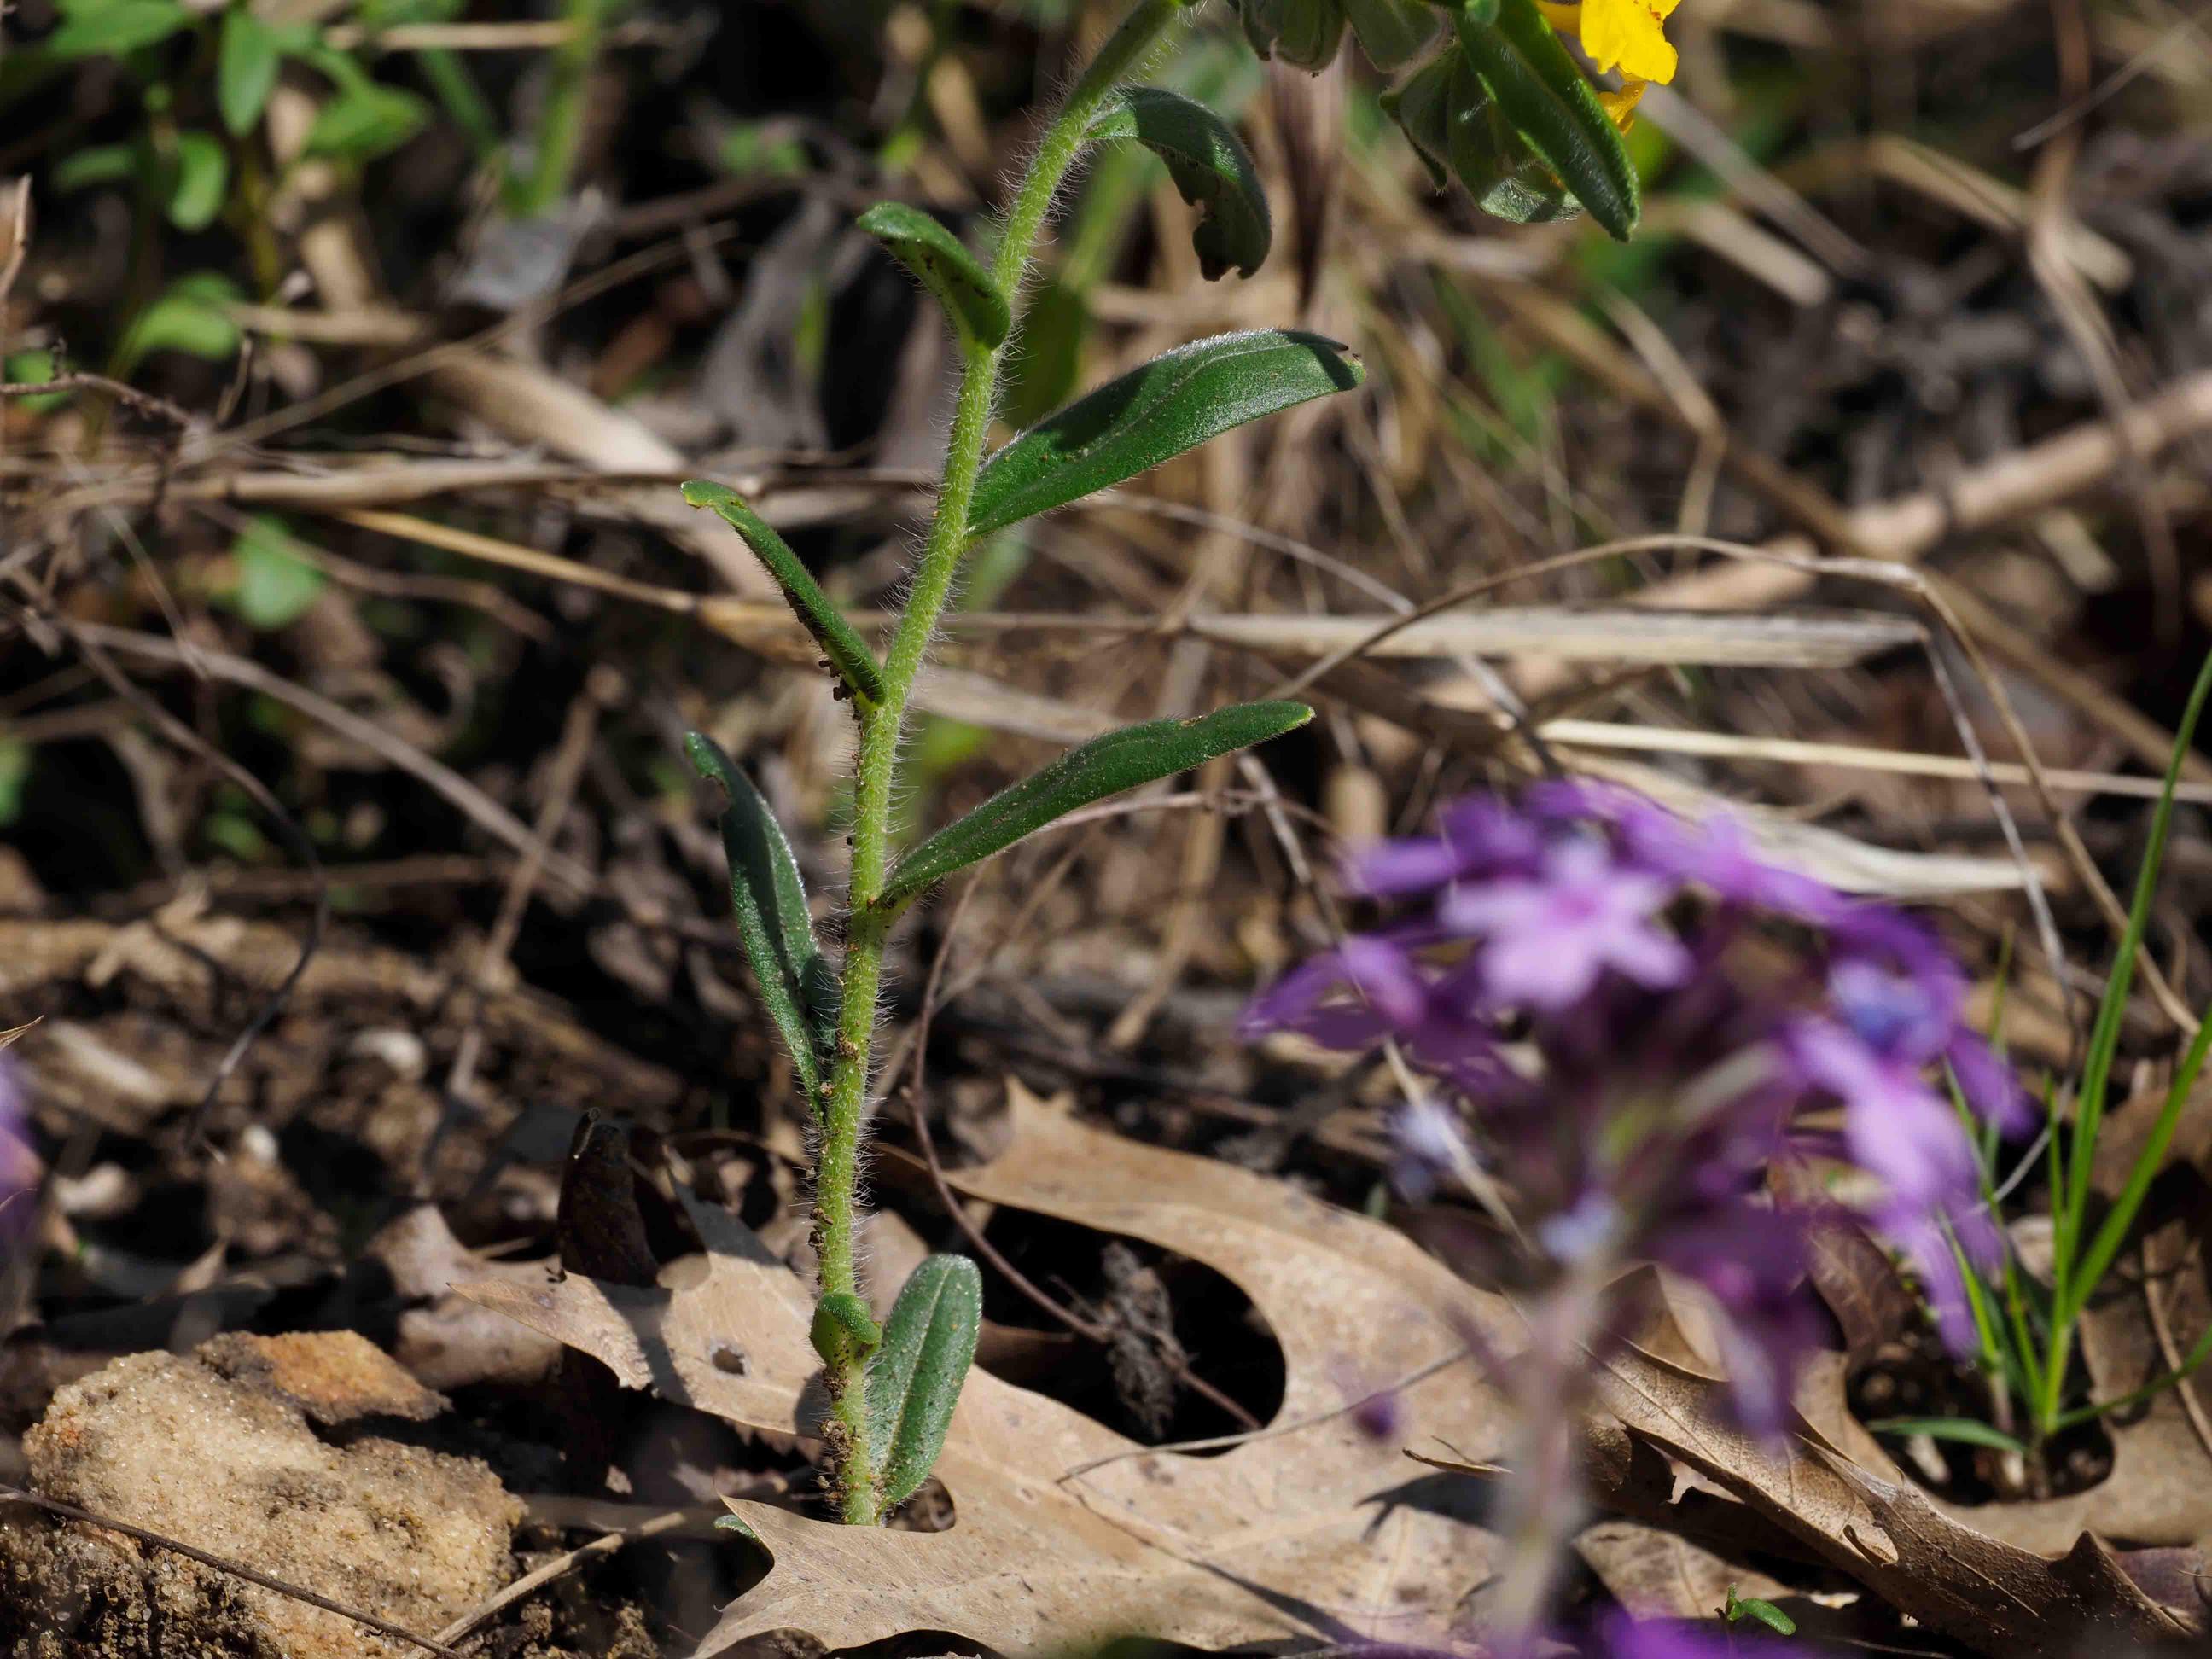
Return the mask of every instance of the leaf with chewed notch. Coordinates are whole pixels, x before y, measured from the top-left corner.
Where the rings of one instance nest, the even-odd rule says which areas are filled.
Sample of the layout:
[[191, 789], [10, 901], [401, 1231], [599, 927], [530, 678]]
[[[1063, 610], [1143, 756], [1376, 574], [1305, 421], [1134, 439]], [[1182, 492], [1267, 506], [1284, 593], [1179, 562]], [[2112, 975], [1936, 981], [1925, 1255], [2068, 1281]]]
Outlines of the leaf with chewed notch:
[[1073, 748], [1035, 775], [1007, 788], [913, 848], [893, 871], [877, 904], [894, 910], [958, 870], [988, 858], [1072, 811], [1130, 788], [1170, 776], [1228, 752], [1269, 740], [1304, 724], [1313, 716], [1311, 708], [1295, 702], [1267, 702], [1235, 706], [1189, 720], [1161, 720], [1125, 727]]
[[1364, 375], [1358, 356], [1336, 341], [1304, 331], [1263, 330], [1215, 337], [1169, 352], [1116, 379], [1018, 436], [984, 463], [971, 498], [968, 532], [975, 538], [1121, 483], [1231, 429], [1318, 397], [1359, 386]]
[[884, 1504], [893, 1506], [913, 1496], [927, 1476], [939, 1455], [973, 1358], [981, 1328], [982, 1286], [975, 1262], [957, 1255], [936, 1255], [925, 1259], [907, 1279], [883, 1328], [882, 1339], [866, 1374], [871, 1437]]
[[857, 220], [858, 227], [876, 240], [938, 299], [958, 331], [990, 348], [1003, 343], [1012, 325], [1009, 301], [988, 270], [942, 222], [926, 212], [899, 202], [883, 202], [869, 209]]
[[823, 1071], [820, 1057], [836, 1018], [837, 989], [834, 975], [817, 946], [802, 877], [789, 844], [767, 802], [723, 750], [704, 734], [694, 732], [686, 735], [685, 750], [700, 776], [721, 783], [729, 799], [720, 823], [730, 873], [732, 908], [743, 950], [760, 986], [762, 1000], [787, 1048], [812, 1110], [817, 1106]]
[[685, 501], [695, 507], [709, 507], [736, 530], [775, 580], [786, 599], [855, 698], [871, 705], [883, 699], [883, 682], [872, 652], [778, 533], [748, 507], [734, 491], [710, 481], [692, 480], [680, 486]]
[[1261, 268], [1272, 243], [1272, 221], [1265, 192], [1247, 149], [1224, 120], [1202, 104], [1163, 88], [1123, 87], [1111, 94], [1089, 125], [1086, 142], [1134, 141], [1152, 150], [1164, 162], [1178, 193], [1202, 216], [1192, 235], [1204, 277], [1216, 280], [1232, 268], [1249, 278]]

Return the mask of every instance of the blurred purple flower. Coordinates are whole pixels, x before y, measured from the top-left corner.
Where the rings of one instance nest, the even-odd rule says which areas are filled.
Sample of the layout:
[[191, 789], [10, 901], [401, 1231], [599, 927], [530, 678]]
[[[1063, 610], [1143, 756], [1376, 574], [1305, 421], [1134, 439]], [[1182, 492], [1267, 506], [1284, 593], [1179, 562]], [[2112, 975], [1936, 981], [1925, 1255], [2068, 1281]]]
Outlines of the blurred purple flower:
[[[1689, 823], [1626, 789], [1580, 780], [1534, 784], [1515, 800], [1479, 796], [1446, 808], [1436, 836], [1370, 848], [1346, 866], [1356, 889], [1407, 907], [1400, 924], [1304, 964], [1253, 1003], [1247, 1030], [1294, 1030], [1328, 1046], [1357, 1050], [1394, 1038], [1412, 1063], [1446, 1083], [1473, 1109], [1486, 1153], [1510, 1175], [1526, 1225], [1563, 1280], [1644, 1260], [1658, 1263], [1710, 1292], [1738, 1415], [1761, 1431], [1782, 1426], [1796, 1364], [1816, 1329], [1801, 1285], [1814, 1215], [1770, 1199], [1764, 1176], [1772, 1160], [1809, 1150], [1848, 1160], [1876, 1179], [1868, 1218], [1915, 1265], [1944, 1334], [1960, 1341], [1966, 1312], [1955, 1249], [1984, 1261], [1999, 1241], [1980, 1204], [1977, 1156], [1947, 1092], [1946, 1072], [1976, 1111], [2008, 1131], [2021, 1124], [2025, 1102], [2002, 1064], [1965, 1024], [1967, 977], [1927, 925], [1894, 908], [1852, 897], [1759, 858], [1736, 822]], [[1449, 1104], [1431, 1099], [1393, 1117], [1394, 1176], [1410, 1195], [1425, 1195], [1442, 1172], [1473, 1155]], [[1792, 1126], [1802, 1112], [1840, 1106], [1841, 1131], [1815, 1134]], [[1756, 957], [1744, 947], [1761, 927], [1772, 938]]]
[[15, 1242], [29, 1229], [35, 1217], [35, 1192], [42, 1174], [42, 1166], [30, 1143], [28, 1103], [19, 1061], [0, 1048], [0, 1244]]
[[1778, 1643], [1745, 1635], [1725, 1625], [1665, 1621], [1638, 1621], [1620, 1613], [1601, 1625], [1596, 1641], [1585, 1650], [1588, 1659], [1779, 1659], [1786, 1654], [1799, 1659], [1816, 1659], [1810, 1651], [1795, 1644], [1786, 1647]]
[[1678, 984], [1690, 973], [1691, 959], [1682, 943], [1652, 921], [1674, 895], [1662, 879], [1621, 867], [1602, 842], [1577, 836], [1550, 848], [1540, 877], [1452, 888], [1437, 902], [1437, 919], [1448, 928], [1486, 939], [1480, 957], [1490, 998], [1496, 1006], [1554, 1010], [1583, 1000], [1608, 969], [1650, 989]]
[[1425, 1202], [1444, 1177], [1472, 1163], [1473, 1153], [1459, 1119], [1450, 1107], [1431, 1097], [1419, 1097], [1405, 1103], [1391, 1115], [1389, 1129], [1393, 1152], [1390, 1170], [1393, 1183], [1410, 1202]]

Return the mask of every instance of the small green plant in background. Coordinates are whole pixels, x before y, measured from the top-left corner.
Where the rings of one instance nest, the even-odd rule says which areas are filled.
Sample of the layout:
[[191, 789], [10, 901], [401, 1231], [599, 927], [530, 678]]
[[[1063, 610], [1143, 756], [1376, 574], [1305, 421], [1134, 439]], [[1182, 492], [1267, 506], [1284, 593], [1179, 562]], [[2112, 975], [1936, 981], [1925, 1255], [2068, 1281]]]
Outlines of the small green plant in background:
[[[1978, 1272], [1965, 1251], [1958, 1252], [1984, 1370], [1990, 1381], [1996, 1424], [1969, 1418], [1893, 1418], [1869, 1425], [1888, 1433], [1915, 1434], [2010, 1453], [2023, 1460], [2032, 1489], [2048, 1490], [2052, 1441], [2073, 1429], [2142, 1404], [2180, 1382], [2212, 1357], [2212, 1330], [2201, 1336], [2174, 1369], [2118, 1397], [2084, 1400], [2074, 1369], [2081, 1316], [2104, 1285], [2139, 1218], [2212, 1047], [2212, 1017], [2202, 1024], [2183, 1053], [2118, 1193], [2098, 1216], [2092, 1213], [2092, 1176], [2106, 1120], [2119, 1036], [2170, 834], [2176, 788], [2212, 688], [2212, 656], [2208, 656], [2184, 711], [2138, 873], [2127, 925], [2093, 1024], [2080, 1076], [2072, 1091], [2045, 1089], [2047, 1172], [2052, 1224], [2051, 1267], [2046, 1280], [2030, 1276], [2008, 1248], [1994, 1276]], [[1978, 1130], [1984, 1205], [1996, 1214], [2002, 1175], [1995, 1138]]]
[[[874, 1525], [916, 1488], [936, 1458], [971, 1358], [980, 1314], [980, 1277], [964, 1258], [935, 1256], [917, 1270], [880, 1329], [860, 1291], [854, 1243], [884, 951], [901, 917], [944, 881], [1090, 804], [1287, 732], [1312, 717], [1303, 703], [1263, 702], [1127, 727], [1084, 744], [894, 857], [895, 802], [912, 763], [902, 743], [914, 684], [969, 550], [985, 537], [1125, 481], [1229, 429], [1361, 383], [1358, 360], [1338, 343], [1311, 333], [1263, 329], [1192, 343], [1118, 377], [985, 455], [1032, 251], [1072, 167], [1094, 148], [1133, 144], [1153, 153], [1197, 214], [1194, 245], [1207, 276], [1256, 271], [1272, 245], [1270, 210], [1249, 157], [1232, 129], [1205, 104], [1161, 87], [1129, 84], [1188, 16], [1183, 0], [1138, 0], [1047, 126], [985, 258], [932, 216], [896, 201], [871, 207], [858, 222], [937, 301], [957, 342], [961, 374], [933, 520], [886, 650], [879, 658], [775, 532], [728, 488], [705, 479], [684, 485], [686, 501], [720, 515], [762, 562], [812, 638], [860, 733], [842, 957], [835, 968], [817, 940], [797, 862], [768, 805], [728, 757], [700, 733], [688, 739], [694, 766], [727, 793], [722, 823], [738, 933], [808, 1103], [814, 1129], [814, 1237], [821, 1281], [811, 1338], [825, 1367], [828, 1472], [845, 1521]], [[1638, 190], [1614, 122], [1533, 0], [1243, 0], [1246, 32], [1261, 49], [1314, 68], [1332, 58], [1348, 22], [1378, 63], [1393, 69], [1434, 47], [1449, 80], [1428, 100], [1455, 171], [1472, 185], [1478, 147], [1512, 173], [1517, 197], [1491, 179], [1477, 199], [1516, 219], [1559, 216], [1581, 203], [1617, 236], [1634, 225]]]
[[[135, 91], [143, 121], [126, 139], [76, 148], [56, 163], [48, 183], [62, 196], [106, 186], [130, 191], [142, 259], [154, 252], [153, 233], [161, 223], [187, 234], [226, 228], [243, 244], [254, 289], [264, 297], [276, 291], [285, 264], [268, 212], [290, 168], [314, 161], [355, 171], [400, 149], [442, 112], [465, 139], [478, 167], [496, 179], [508, 222], [552, 220], [564, 212], [584, 125], [584, 101], [612, 0], [569, 0], [562, 11], [568, 29], [550, 56], [535, 131], [511, 147], [462, 53], [419, 37], [398, 52], [382, 44], [408, 39], [396, 32], [458, 20], [466, 0], [364, 0], [314, 21], [272, 21], [246, 0], [211, 7], [171, 0], [60, 0], [57, 28], [0, 58], [0, 111], [69, 69], [94, 58], [112, 59]], [[168, 349], [216, 360], [232, 355], [239, 338], [226, 308], [246, 297], [228, 276], [195, 272], [162, 287], [157, 270], [137, 276], [106, 368], [125, 377], [149, 350]], [[266, 138], [267, 110], [289, 67], [314, 90], [318, 107], [295, 153], [279, 160]], [[525, 273], [532, 293], [558, 281], [575, 239], [565, 234]], [[380, 72], [396, 59], [429, 95], [395, 83]]]
[[1759, 1598], [1739, 1596], [1733, 1584], [1726, 1589], [1724, 1603], [1717, 1612], [1727, 1626], [1733, 1627], [1747, 1620], [1761, 1624], [1781, 1636], [1793, 1636], [1797, 1629], [1796, 1622], [1773, 1602]]

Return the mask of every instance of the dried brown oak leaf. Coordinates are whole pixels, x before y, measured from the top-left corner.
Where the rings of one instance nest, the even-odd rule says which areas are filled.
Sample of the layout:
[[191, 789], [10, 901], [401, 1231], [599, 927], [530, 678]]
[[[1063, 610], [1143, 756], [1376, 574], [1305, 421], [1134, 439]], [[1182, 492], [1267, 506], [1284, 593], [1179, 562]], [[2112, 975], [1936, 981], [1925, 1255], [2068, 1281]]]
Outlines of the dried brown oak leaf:
[[[1595, 1419], [1590, 1432], [1594, 1481], [1601, 1502], [1648, 1520], [1661, 1518], [1674, 1497], [1670, 1458], [1710, 1480], [1775, 1528], [1781, 1553], [1808, 1553], [1857, 1579], [1893, 1607], [1982, 1652], [2013, 1658], [2118, 1650], [2084, 1643], [2163, 1640], [2188, 1633], [2190, 1626], [2144, 1595], [2094, 1534], [2081, 1533], [2056, 1560], [2002, 1540], [1949, 1514], [1902, 1478], [1887, 1479], [1838, 1449], [1808, 1418], [1800, 1419], [1793, 1449], [1771, 1449], [1729, 1425], [1721, 1413], [1721, 1383], [1632, 1347], [1607, 1360], [1595, 1373], [1599, 1396], [1616, 1420]], [[1817, 1371], [1800, 1391], [1801, 1407], [1830, 1386]]]
[[[1395, 1446], [1366, 1440], [1342, 1412], [1348, 1366], [1365, 1388], [1429, 1371], [1403, 1390], [1404, 1443], [1487, 1462], [1503, 1448], [1503, 1408], [1468, 1363], [1450, 1364], [1470, 1326], [1509, 1352], [1521, 1327], [1501, 1299], [1469, 1288], [1395, 1231], [1230, 1165], [1147, 1147], [1084, 1127], [1014, 1088], [1012, 1145], [994, 1162], [952, 1177], [970, 1195], [1168, 1248], [1220, 1271], [1249, 1292], [1283, 1348], [1287, 1382], [1273, 1430], [1215, 1459], [1151, 1453], [1054, 1401], [975, 1372], [937, 1470], [957, 1506], [954, 1528], [933, 1534], [843, 1528], [750, 1502], [735, 1506], [775, 1559], [765, 1581], [731, 1606], [697, 1651], [705, 1659], [757, 1633], [799, 1629], [839, 1649], [910, 1632], [948, 1632], [1016, 1654], [1133, 1634], [1213, 1646], [1285, 1638], [1414, 1642], [1437, 1634], [1488, 1573], [1496, 1540], [1468, 1522], [1481, 1484], [1410, 1477]], [[1649, 1521], [1674, 1519], [1680, 1464], [1722, 1491], [1684, 1497], [1727, 1512], [1711, 1530], [1834, 1565], [1897, 1607], [1986, 1653], [2075, 1654], [2081, 1634], [2155, 1638], [2178, 1630], [2086, 1535], [2057, 1561], [1991, 1539], [1906, 1486], [1858, 1468], [1807, 1426], [1796, 1455], [1778, 1455], [1727, 1426], [1712, 1379], [1631, 1349], [1607, 1364], [1599, 1382], [1613, 1419], [1590, 1425], [1594, 1483], [1601, 1503]], [[625, 1382], [763, 1430], [805, 1432], [817, 1425], [820, 1399], [805, 1288], [749, 1233], [719, 1212], [696, 1212], [711, 1254], [672, 1264], [653, 1290], [601, 1285], [579, 1275], [536, 1289], [502, 1283], [467, 1287], [468, 1295], [601, 1359]]]
[[[702, 1659], [757, 1633], [798, 1629], [839, 1649], [915, 1631], [949, 1632], [1013, 1655], [1137, 1634], [1212, 1647], [1275, 1639], [1415, 1641], [1443, 1634], [1466, 1596], [1489, 1576], [1494, 1541], [1470, 1519], [1483, 1500], [1474, 1484], [1424, 1474], [1361, 1431], [1346, 1411], [1346, 1386], [1374, 1387], [1427, 1370], [1401, 1395], [1407, 1438], [1486, 1457], [1498, 1449], [1503, 1413], [1464, 1353], [1464, 1328], [1517, 1329], [1498, 1300], [1468, 1287], [1395, 1231], [1231, 1166], [1145, 1146], [1084, 1127], [1015, 1088], [1013, 1145], [994, 1162], [953, 1177], [968, 1194], [1166, 1248], [1220, 1271], [1250, 1293], [1283, 1349], [1286, 1382], [1278, 1425], [1307, 1424], [1211, 1458], [1151, 1452], [1050, 1399], [973, 1372], [936, 1471], [957, 1505], [956, 1525], [939, 1534], [841, 1527], [754, 1502], [733, 1505], [775, 1559], [765, 1580], [732, 1604], [697, 1650]], [[798, 1279], [724, 1215], [701, 1213], [711, 1255], [673, 1264], [653, 1290], [602, 1285], [579, 1274], [535, 1289], [495, 1282], [468, 1287], [470, 1295], [602, 1360], [625, 1382], [759, 1429], [805, 1431], [819, 1422], [818, 1363], [808, 1342], [808, 1293]]]

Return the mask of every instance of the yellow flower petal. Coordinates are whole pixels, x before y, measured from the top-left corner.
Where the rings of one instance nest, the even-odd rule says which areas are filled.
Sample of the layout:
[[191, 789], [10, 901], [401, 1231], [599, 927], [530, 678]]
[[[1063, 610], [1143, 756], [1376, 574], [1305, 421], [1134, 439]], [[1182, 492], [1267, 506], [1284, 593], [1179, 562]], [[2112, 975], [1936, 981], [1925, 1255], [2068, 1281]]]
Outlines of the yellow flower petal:
[[1599, 102], [1618, 129], [1626, 133], [1632, 126], [1633, 113], [1649, 82], [1632, 76], [1626, 76], [1620, 88], [1616, 91], [1599, 89], [1596, 94]]
[[1626, 76], [1664, 83], [1673, 80], [1678, 64], [1677, 52], [1664, 36], [1662, 23], [1680, 0], [1585, 0], [1579, 9], [1579, 29], [1583, 46], [1600, 72], [1619, 68]]
[[1581, 3], [1563, 3], [1561, 0], [1536, 0], [1539, 9], [1553, 29], [1563, 33], [1575, 33], [1580, 28]]

